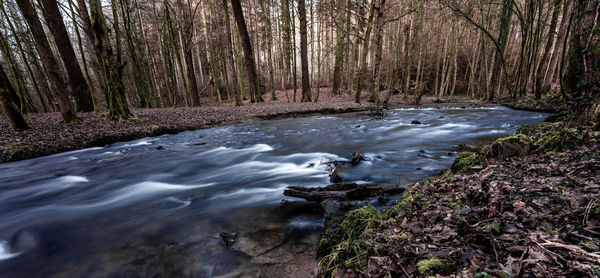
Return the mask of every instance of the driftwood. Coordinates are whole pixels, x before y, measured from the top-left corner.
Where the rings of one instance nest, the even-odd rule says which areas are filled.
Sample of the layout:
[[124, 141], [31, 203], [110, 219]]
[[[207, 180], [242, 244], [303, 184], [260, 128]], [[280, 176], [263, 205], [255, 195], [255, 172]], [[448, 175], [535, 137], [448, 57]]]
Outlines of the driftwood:
[[388, 184], [367, 184], [345, 183], [336, 183], [322, 187], [310, 188], [298, 186], [289, 186], [284, 191], [284, 195], [290, 197], [295, 197], [305, 199], [311, 201], [315, 201], [320, 202], [327, 199], [333, 200], [344, 201], [361, 200], [369, 198], [376, 197], [386, 194], [394, 195], [402, 193], [405, 189], [405, 186], [400, 186]]

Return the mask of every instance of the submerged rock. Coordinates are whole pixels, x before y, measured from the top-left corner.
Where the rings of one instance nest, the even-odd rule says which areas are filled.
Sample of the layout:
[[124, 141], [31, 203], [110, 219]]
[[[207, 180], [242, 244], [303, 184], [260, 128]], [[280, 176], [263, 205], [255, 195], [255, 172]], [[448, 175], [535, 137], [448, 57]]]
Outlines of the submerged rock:
[[417, 120], [413, 120], [411, 123], [411, 124], [416, 125], [420, 125], [423, 123]]
[[225, 232], [220, 233], [220, 235], [221, 238], [226, 245], [228, 247], [232, 246], [236, 241], [237, 233], [235, 232], [231, 233]]
[[352, 165], [356, 165], [362, 161], [370, 161], [371, 159], [367, 157], [363, 154], [358, 152], [354, 152], [352, 155], [351, 163]]

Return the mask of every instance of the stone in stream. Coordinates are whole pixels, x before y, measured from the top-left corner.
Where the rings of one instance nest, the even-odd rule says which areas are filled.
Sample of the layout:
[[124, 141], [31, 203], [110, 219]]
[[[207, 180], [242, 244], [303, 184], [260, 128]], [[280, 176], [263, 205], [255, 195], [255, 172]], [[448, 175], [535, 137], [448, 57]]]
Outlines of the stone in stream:
[[366, 178], [369, 176], [361, 175], [359, 171], [353, 171], [358, 164], [362, 161], [369, 161], [372, 159], [367, 157], [363, 154], [358, 152], [354, 152], [351, 157], [351, 161], [334, 161], [325, 163], [330, 167], [329, 175], [330, 177], [330, 182], [337, 183], [337, 182], [350, 181], [361, 180]]
[[422, 123], [422, 122], [415, 120], [414, 119], [411, 123], [411, 124], [416, 125], [421, 125]]
[[233, 232], [234, 233], [223, 232], [219, 234], [224, 243], [229, 247], [234, 244], [235, 244], [237, 235], [237, 233]]
[[352, 165], [356, 165], [362, 161], [370, 161], [371, 159], [367, 157], [363, 154], [358, 152], [354, 152], [352, 155], [351, 163]]

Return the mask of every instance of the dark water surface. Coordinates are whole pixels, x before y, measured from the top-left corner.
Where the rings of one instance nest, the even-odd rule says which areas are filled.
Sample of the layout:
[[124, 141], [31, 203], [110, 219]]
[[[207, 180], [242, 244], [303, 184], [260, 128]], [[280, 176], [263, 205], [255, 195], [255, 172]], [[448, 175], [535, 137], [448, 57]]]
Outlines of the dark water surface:
[[[373, 161], [363, 162], [349, 179], [368, 182], [409, 183], [434, 175], [451, 164], [456, 154], [450, 153], [458, 143], [476, 144], [514, 132], [521, 125], [539, 123], [546, 114], [518, 111], [500, 107], [493, 108], [399, 109], [380, 121], [358, 113], [285, 119], [227, 126], [112, 144], [103, 148], [91, 148], [23, 161], [0, 164], [0, 277], [163, 277], [182, 276], [205, 277], [285, 277], [290, 267], [304, 263], [311, 267], [322, 218], [317, 210], [302, 207], [280, 208], [283, 189], [290, 185], [316, 186], [328, 184], [328, 170], [323, 162], [346, 159], [354, 151], [364, 152]], [[219, 236], [222, 231], [235, 231], [239, 235], [232, 248], [225, 247]], [[423, 125], [411, 125], [412, 120], [419, 120]]]

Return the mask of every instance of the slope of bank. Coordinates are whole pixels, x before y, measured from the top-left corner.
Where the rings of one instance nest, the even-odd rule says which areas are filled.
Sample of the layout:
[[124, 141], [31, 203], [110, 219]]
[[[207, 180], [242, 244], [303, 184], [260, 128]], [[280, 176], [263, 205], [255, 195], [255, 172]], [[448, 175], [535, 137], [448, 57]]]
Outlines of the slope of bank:
[[546, 122], [534, 127], [522, 127], [516, 135], [500, 139], [477, 153], [461, 153], [453, 166], [440, 177], [411, 185], [393, 206], [380, 213], [373, 207], [367, 206], [351, 212], [339, 223], [326, 223], [327, 230], [323, 231], [321, 243], [328, 243], [320, 264], [320, 277], [408, 277], [437, 275], [435, 277], [518, 277], [522, 275], [530, 277], [600, 277], [600, 132], [578, 127], [569, 127], [561, 122]]

